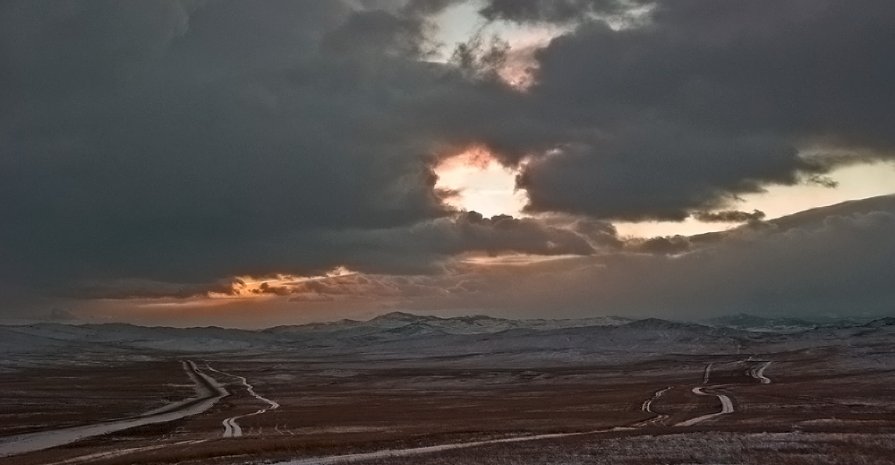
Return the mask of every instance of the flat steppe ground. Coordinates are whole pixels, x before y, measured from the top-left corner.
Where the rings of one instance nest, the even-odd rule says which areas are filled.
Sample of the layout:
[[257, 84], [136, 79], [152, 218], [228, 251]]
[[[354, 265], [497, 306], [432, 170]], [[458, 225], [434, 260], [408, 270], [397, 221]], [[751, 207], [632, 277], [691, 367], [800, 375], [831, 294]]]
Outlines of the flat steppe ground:
[[[200, 371], [223, 384], [229, 394], [203, 413], [173, 421], [132, 428], [39, 451], [1, 458], [0, 463], [12, 465], [61, 464], [168, 464], [269, 463], [315, 457], [324, 459], [300, 463], [340, 463], [334, 456], [392, 450], [393, 456], [371, 454], [352, 457], [353, 463], [398, 464], [721, 464], [895, 464], [895, 374], [890, 355], [866, 358], [866, 352], [854, 353], [840, 347], [773, 353], [734, 355], [649, 354], [606, 363], [605, 359], [507, 365], [487, 357], [382, 358], [345, 354], [305, 357], [289, 353], [234, 356], [190, 355]], [[182, 356], [158, 354], [141, 361], [113, 360], [67, 366], [63, 361], [0, 374], [0, 438], [133, 416], [197, 395]], [[242, 431], [240, 437], [222, 437], [231, 418]], [[544, 433], [553, 436], [521, 441], [499, 441]], [[445, 445], [443, 449], [415, 451], [405, 449]]]

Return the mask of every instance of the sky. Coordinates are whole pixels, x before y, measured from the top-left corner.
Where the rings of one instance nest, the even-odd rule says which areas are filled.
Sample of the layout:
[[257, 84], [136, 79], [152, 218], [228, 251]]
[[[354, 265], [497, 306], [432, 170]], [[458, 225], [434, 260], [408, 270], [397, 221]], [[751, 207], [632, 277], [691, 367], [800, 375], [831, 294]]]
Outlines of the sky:
[[895, 307], [890, 265], [895, 262], [895, 88], [895, 5], [888, 1], [780, 0], [327, 0], [153, 0], [140, 2], [4, 0], [0, 13], [0, 323], [41, 320], [250, 327], [367, 317], [396, 310], [439, 315], [486, 314], [518, 318], [568, 318], [606, 315], [692, 319], [740, 312], [807, 317], [891, 315]]

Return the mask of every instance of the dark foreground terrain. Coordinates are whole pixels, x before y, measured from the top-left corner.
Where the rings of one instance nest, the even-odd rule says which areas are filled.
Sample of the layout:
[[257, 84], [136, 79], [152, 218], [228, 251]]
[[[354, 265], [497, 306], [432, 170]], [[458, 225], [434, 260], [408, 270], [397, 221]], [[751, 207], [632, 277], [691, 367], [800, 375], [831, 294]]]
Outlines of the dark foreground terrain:
[[0, 458], [4, 464], [263, 463], [319, 464], [338, 463], [401, 464], [769, 464], [891, 464], [895, 455], [895, 328], [891, 321], [764, 332], [647, 320], [604, 326], [506, 327], [507, 323], [483, 320], [473, 323], [392, 315], [369, 322], [275, 329], [259, 332], [229, 330], [43, 325], [3, 328], [8, 356], [0, 377]]

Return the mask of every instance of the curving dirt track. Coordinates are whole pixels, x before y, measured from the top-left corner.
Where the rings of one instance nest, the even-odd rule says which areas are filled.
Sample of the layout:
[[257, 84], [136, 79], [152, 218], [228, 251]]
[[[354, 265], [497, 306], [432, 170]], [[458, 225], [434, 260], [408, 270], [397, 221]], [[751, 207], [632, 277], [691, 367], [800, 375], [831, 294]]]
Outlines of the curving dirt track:
[[7, 437], [0, 440], [0, 457], [15, 455], [46, 449], [67, 444], [88, 438], [146, 425], [168, 422], [199, 414], [208, 410], [229, 393], [226, 389], [213, 378], [200, 371], [193, 361], [183, 361], [183, 368], [195, 386], [197, 397], [183, 401], [133, 417], [106, 421], [92, 424], [25, 434]]

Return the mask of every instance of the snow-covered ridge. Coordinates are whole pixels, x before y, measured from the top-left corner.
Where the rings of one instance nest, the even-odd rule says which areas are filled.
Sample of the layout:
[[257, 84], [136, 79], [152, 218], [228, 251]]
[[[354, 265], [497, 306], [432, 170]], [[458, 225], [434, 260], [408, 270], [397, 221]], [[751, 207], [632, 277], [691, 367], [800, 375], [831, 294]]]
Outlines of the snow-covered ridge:
[[810, 320], [801, 318], [783, 317], [765, 317], [743, 313], [736, 314], [702, 320], [701, 323], [709, 326], [733, 328], [755, 332], [765, 332], [792, 333], [806, 331], [821, 328], [837, 328], [841, 329], [871, 325], [884, 326], [895, 324], [895, 318], [888, 317], [876, 319], [870, 318], [823, 318]]
[[75, 325], [49, 323], [15, 326], [0, 326], [0, 354], [6, 355], [4, 364], [13, 365], [16, 360], [40, 360], [42, 355], [67, 353], [86, 354], [99, 352], [129, 354], [161, 353], [176, 354], [223, 352], [242, 353], [260, 353], [326, 350], [331, 352], [363, 350], [372, 353], [400, 356], [503, 354], [536, 354], [540, 357], [560, 356], [567, 358], [589, 354], [617, 352], [650, 353], [673, 351], [684, 353], [707, 351], [737, 353], [750, 347], [773, 345], [795, 349], [848, 338], [853, 335], [890, 337], [895, 331], [895, 318], [886, 318], [860, 324], [844, 322], [791, 331], [746, 328], [670, 321], [652, 318], [635, 321], [612, 317], [572, 320], [514, 320], [480, 316], [445, 318], [404, 313], [392, 313], [364, 321], [345, 320], [333, 323], [277, 327], [264, 330], [244, 330], [213, 327], [194, 328], [144, 327], [125, 324]]
[[612, 326], [630, 323], [632, 319], [612, 316], [577, 319], [528, 319], [518, 320], [499, 318], [483, 315], [476, 315], [446, 318], [426, 315], [420, 315], [403, 312], [394, 312], [378, 316], [367, 321], [341, 320], [335, 322], [273, 327], [264, 331], [274, 333], [318, 333], [365, 329], [369, 330], [398, 328], [410, 325], [425, 326], [450, 334], [477, 334], [494, 333], [514, 329], [538, 329], [543, 330], [590, 326]]

